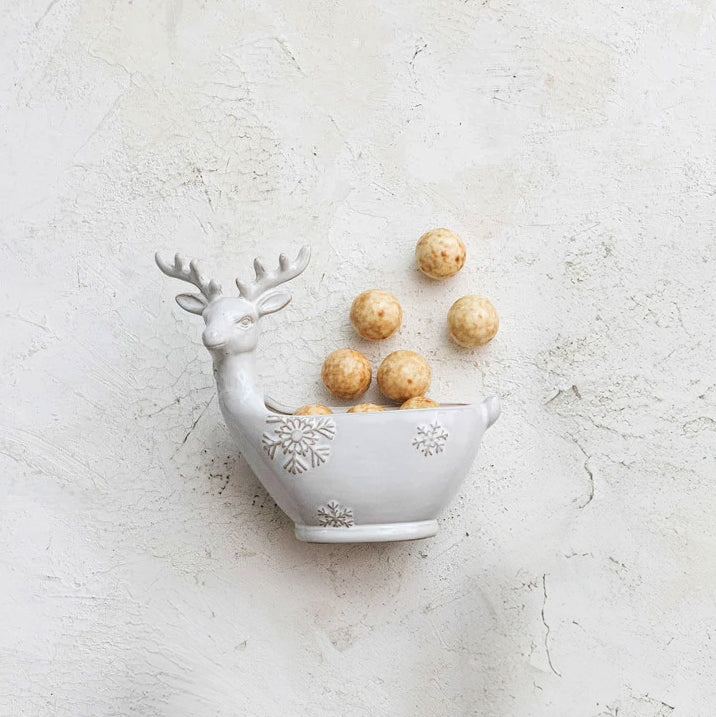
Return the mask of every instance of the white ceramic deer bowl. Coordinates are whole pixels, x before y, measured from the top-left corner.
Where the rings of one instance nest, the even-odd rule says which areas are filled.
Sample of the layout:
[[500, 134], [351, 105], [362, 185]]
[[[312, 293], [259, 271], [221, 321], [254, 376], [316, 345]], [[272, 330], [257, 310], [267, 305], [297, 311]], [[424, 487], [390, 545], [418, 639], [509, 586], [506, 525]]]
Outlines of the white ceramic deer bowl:
[[259, 336], [258, 321], [264, 316], [286, 307], [292, 296], [279, 286], [300, 274], [309, 263], [310, 249], [304, 246], [293, 263], [281, 254], [277, 271], [267, 271], [257, 258], [254, 263], [256, 277], [250, 284], [236, 280], [240, 296], [223, 297], [218, 282], [204, 278], [195, 260], [189, 263], [178, 254], [172, 264], [155, 255], [158, 266], [167, 275], [194, 284], [199, 294], [180, 294], [175, 298], [181, 307], [204, 318], [203, 343], [212, 355], [220, 407], [226, 423], [250, 467], [280, 508], [294, 521], [297, 539], [315, 542], [362, 542], [401, 540], [431, 537], [437, 532], [437, 516], [454, 496], [476, 456], [483, 432], [500, 416], [500, 402], [494, 395], [480, 404], [447, 404], [436, 408], [347, 414], [343, 408], [334, 408], [332, 415], [294, 416], [290, 410], [266, 398], [257, 378], [255, 352]]

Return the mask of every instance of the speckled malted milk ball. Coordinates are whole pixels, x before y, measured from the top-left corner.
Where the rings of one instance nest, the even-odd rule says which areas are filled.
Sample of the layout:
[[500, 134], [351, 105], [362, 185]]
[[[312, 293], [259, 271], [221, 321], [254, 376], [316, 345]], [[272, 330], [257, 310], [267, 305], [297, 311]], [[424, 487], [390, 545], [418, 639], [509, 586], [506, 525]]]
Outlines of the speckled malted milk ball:
[[322, 379], [325, 386], [336, 396], [342, 399], [353, 399], [363, 394], [371, 383], [371, 367], [367, 358], [360, 352], [350, 349], [339, 349], [328, 355], [324, 362], [322, 369]]
[[459, 345], [469, 348], [474, 348], [486, 344], [496, 335], [499, 325], [499, 319], [496, 309], [488, 299], [474, 295], [468, 295], [457, 300], [450, 308], [447, 319], [450, 333], [452, 337]]
[[333, 414], [332, 410], [328, 407], [324, 405], [320, 404], [309, 404], [299, 407], [294, 413], [294, 415], [316, 415]]
[[380, 411], [384, 411], [383, 407], [379, 405], [371, 403], [362, 403], [353, 406], [348, 409], [346, 413], [363, 413]]
[[442, 280], [453, 276], [464, 266], [466, 255], [466, 248], [460, 237], [453, 231], [443, 228], [439, 228], [427, 232], [419, 238], [416, 248], [416, 258], [418, 266], [421, 272], [431, 278]]
[[420, 409], [440, 407], [440, 404], [432, 399], [424, 396], [416, 396], [405, 401], [400, 407], [401, 410]]
[[390, 399], [401, 401], [417, 396], [423, 395], [430, 385], [431, 372], [428, 362], [420, 355], [410, 350], [398, 350], [388, 355], [381, 364], [377, 373], [377, 382], [382, 393]]
[[357, 296], [352, 303], [350, 311], [350, 320], [356, 331], [364, 338], [372, 340], [381, 340], [389, 337], [399, 328], [402, 318], [402, 309], [397, 299], [392, 293], [377, 289], [373, 289], [364, 292]]

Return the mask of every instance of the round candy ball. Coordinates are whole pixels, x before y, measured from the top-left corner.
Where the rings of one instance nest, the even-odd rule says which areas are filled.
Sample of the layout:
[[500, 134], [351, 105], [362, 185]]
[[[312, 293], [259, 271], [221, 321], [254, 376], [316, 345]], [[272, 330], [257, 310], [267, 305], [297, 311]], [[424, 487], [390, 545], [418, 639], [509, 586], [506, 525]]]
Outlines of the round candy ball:
[[440, 404], [432, 399], [424, 396], [416, 396], [405, 401], [400, 407], [401, 410], [420, 409], [440, 407]]
[[294, 413], [294, 415], [316, 415], [333, 414], [332, 410], [328, 407], [324, 405], [320, 404], [309, 404], [299, 407]]
[[464, 266], [466, 255], [466, 248], [460, 237], [456, 233], [444, 228], [439, 228], [427, 232], [419, 239], [416, 248], [416, 259], [421, 272], [431, 278], [442, 280], [453, 276]]
[[362, 403], [353, 406], [348, 409], [346, 413], [358, 413], [380, 411], [384, 411], [383, 407], [379, 405], [370, 403]]
[[414, 352], [406, 350], [398, 350], [388, 355], [381, 364], [377, 373], [377, 382], [382, 393], [389, 398], [401, 402], [413, 397], [423, 395], [430, 385], [431, 371], [428, 363], [422, 356]]
[[342, 399], [353, 399], [363, 394], [371, 383], [371, 367], [367, 358], [360, 352], [350, 349], [339, 349], [328, 355], [324, 362], [322, 369], [322, 379], [325, 386], [336, 396]]
[[459, 345], [469, 348], [474, 348], [486, 344], [496, 335], [499, 325], [499, 319], [496, 309], [488, 299], [474, 295], [468, 295], [457, 300], [450, 308], [447, 319], [450, 335]]
[[352, 303], [350, 311], [350, 320], [356, 331], [364, 338], [372, 340], [381, 340], [389, 337], [399, 328], [402, 318], [402, 310], [397, 298], [391, 293], [377, 288], [364, 292], [357, 296]]

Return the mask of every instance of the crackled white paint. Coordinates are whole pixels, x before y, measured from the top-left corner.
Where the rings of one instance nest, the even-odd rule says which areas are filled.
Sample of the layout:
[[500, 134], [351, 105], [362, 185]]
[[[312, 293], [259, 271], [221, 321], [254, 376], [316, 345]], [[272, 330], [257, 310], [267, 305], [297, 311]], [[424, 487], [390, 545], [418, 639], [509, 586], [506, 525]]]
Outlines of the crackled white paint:
[[[0, 715], [50, 716], [414, 715], [700, 717], [716, 710], [716, 565], [714, 299], [716, 211], [715, 8], [708, 0], [534, 2], [506, 0], [357, 3], [32, 0], [0, 4], [2, 386], [0, 432]], [[303, 545], [237, 456], [220, 419], [197, 318], [181, 312], [151, 258], [154, 248], [200, 256], [227, 287], [258, 252], [269, 260], [308, 239], [315, 248], [311, 268], [293, 287], [295, 300], [283, 314], [268, 319], [260, 348], [268, 394], [291, 403], [327, 400], [318, 373], [324, 354], [346, 344], [364, 351], [374, 363], [397, 347], [421, 350], [432, 363], [434, 398], [472, 401], [493, 392], [503, 397], [503, 417], [487, 435], [471, 476], [433, 540], [406, 544], [333, 546]], [[449, 344], [443, 319], [452, 301], [466, 293], [486, 294], [501, 312], [501, 333], [476, 353]], [[433, 284], [411, 269], [413, 244], [426, 228], [445, 225], [458, 231], [468, 244], [468, 265], [449, 283]], [[381, 345], [355, 339], [347, 317], [351, 299], [370, 286], [394, 291], [406, 311], [402, 330]]]

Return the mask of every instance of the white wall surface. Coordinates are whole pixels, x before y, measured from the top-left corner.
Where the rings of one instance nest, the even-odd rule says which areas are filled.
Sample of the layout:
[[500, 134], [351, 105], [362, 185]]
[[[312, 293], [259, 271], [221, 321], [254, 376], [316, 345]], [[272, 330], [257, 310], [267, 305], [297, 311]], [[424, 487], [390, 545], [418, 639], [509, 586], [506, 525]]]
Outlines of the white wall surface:
[[[26, 716], [441, 715], [593, 717], [706, 717], [716, 714], [716, 389], [714, 311], [716, 200], [716, 8], [711, 0], [334, 2], [7, 0], [0, 5], [0, 232], [2, 369], [0, 432], [0, 715]], [[311, 241], [314, 257], [285, 312], [265, 320], [261, 370], [269, 393], [292, 404], [328, 399], [318, 377], [323, 356], [340, 345], [359, 347], [375, 362], [397, 347], [420, 349], [433, 364], [433, 397], [469, 401], [494, 392], [503, 398], [503, 417], [488, 433], [469, 478], [434, 539], [402, 544], [327, 546], [302, 544], [237, 454], [218, 414], [209, 358], [200, 342], [200, 320], [182, 312], [172, 300], [181, 287], [160, 275], [151, 258], [156, 248], [200, 257], [227, 288], [258, 253], [271, 262]], [[467, 292], [487, 295], [501, 312], [501, 333], [487, 348], [473, 353], [450, 344], [443, 323], [450, 302]], [[355, 340], [346, 316], [354, 294], [375, 285], [397, 293], [406, 311], [401, 333], [378, 346]], [[435, 285], [415, 275], [412, 246], [424, 230], [444, 224], [464, 235], [469, 263], [455, 280]]]

